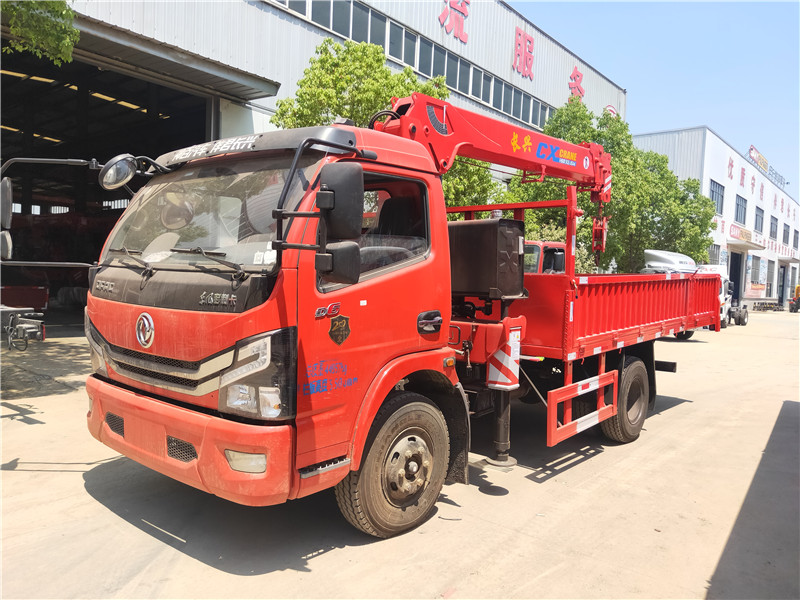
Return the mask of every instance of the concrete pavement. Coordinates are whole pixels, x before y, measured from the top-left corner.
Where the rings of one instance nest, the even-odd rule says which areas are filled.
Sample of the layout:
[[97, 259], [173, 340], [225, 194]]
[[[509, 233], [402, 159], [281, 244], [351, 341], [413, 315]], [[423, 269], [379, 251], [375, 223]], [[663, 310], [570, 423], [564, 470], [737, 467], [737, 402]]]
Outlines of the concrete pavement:
[[520, 464], [509, 472], [487, 469], [481, 456], [491, 454], [491, 423], [486, 419], [475, 422], [470, 486], [446, 485], [431, 521], [408, 534], [382, 542], [361, 534], [341, 518], [331, 491], [276, 507], [252, 508], [232, 504], [163, 477], [119, 455], [95, 441], [86, 430], [87, 399], [82, 384], [91, 366], [81, 327], [51, 328], [48, 341], [31, 345], [26, 353], [2, 351], [2, 596], [6, 598], [252, 598], [257, 597], [392, 598], [527, 597], [566, 598], [799, 598], [799, 509], [798, 315], [787, 313], [753, 313], [747, 327], [732, 327], [717, 334], [702, 330], [687, 342], [664, 340], [656, 344], [657, 359], [678, 361], [678, 374], [658, 373], [658, 402], [639, 440], [626, 446], [607, 442], [598, 430], [590, 430], [551, 449], [545, 446], [544, 410], [538, 406], [514, 405], [512, 415], [512, 453]]

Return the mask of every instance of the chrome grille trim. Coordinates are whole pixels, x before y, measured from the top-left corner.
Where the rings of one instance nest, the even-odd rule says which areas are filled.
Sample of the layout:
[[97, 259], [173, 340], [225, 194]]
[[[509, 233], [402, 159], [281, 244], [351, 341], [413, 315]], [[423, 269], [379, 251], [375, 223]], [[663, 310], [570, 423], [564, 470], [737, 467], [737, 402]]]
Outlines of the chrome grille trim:
[[195, 396], [201, 396], [218, 390], [220, 373], [232, 366], [235, 354], [235, 346], [220, 353], [199, 361], [191, 362], [151, 355], [111, 345], [99, 333], [90, 322], [87, 328], [87, 338], [112, 369], [120, 374], [140, 382], [168, 390]]

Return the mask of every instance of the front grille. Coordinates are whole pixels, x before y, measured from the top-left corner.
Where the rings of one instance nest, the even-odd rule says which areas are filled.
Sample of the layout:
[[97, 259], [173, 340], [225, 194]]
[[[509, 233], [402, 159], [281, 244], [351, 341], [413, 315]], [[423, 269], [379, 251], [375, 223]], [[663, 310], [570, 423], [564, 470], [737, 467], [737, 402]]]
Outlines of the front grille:
[[108, 412], [105, 417], [105, 421], [111, 431], [124, 438], [124, 418], [112, 413]]
[[[129, 364], [119, 363], [119, 370], [150, 378], [163, 382], [191, 389], [194, 389], [205, 380], [200, 381], [168, 374], [161, 373], [138, 367]], [[207, 380], [216, 375], [213, 373]]]
[[167, 436], [167, 452], [169, 457], [187, 463], [197, 459], [198, 457], [195, 447], [190, 443], [171, 436]]

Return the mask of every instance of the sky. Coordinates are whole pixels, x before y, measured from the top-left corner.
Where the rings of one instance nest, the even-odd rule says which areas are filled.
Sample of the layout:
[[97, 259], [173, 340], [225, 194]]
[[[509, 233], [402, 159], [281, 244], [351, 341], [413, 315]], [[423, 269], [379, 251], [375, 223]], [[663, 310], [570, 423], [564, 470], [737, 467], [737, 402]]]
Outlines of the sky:
[[539, 28], [627, 92], [626, 118], [632, 135], [707, 125], [743, 156], [753, 144], [772, 167], [789, 182], [784, 191], [800, 202], [800, 1], [779, 2], [543, 2], [505, 1]]

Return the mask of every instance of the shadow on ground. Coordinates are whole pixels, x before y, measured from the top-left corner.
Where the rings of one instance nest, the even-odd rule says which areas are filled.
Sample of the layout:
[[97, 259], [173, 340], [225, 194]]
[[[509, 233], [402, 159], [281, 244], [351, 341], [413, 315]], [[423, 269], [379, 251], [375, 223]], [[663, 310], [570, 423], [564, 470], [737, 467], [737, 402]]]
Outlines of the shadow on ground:
[[[538, 483], [544, 483], [564, 472], [591, 459], [604, 451], [605, 447], [621, 445], [604, 437], [600, 426], [595, 426], [552, 447], [547, 447], [546, 426], [546, 409], [543, 405], [513, 402], [511, 414], [511, 456], [517, 460], [518, 466], [529, 470], [528, 479]], [[489, 457], [494, 457], [493, 432], [493, 416], [488, 416], [472, 420], [472, 452]], [[499, 490], [488, 487], [485, 474], [478, 475], [486, 467], [485, 460], [474, 465], [470, 473], [471, 483], [477, 485], [482, 492], [500, 496]], [[654, 410], [649, 413], [648, 420], [689, 400], [674, 397], [658, 396]], [[646, 420], [644, 428], [645, 434], [648, 424]]]
[[312, 558], [340, 548], [362, 545], [379, 541], [356, 530], [340, 515], [332, 489], [327, 491], [280, 505], [267, 507], [247, 507], [227, 501], [172, 480], [124, 457], [120, 457], [94, 467], [84, 474], [85, 489], [97, 501], [125, 521], [163, 543], [215, 569], [237, 575], [260, 575], [281, 570], [310, 571], [308, 563]]
[[47, 313], [45, 317], [46, 337], [45, 341], [31, 341], [25, 351], [10, 349], [3, 342], [0, 357], [2, 368], [0, 380], [0, 393], [4, 401], [16, 400], [68, 393], [80, 388], [91, 370], [91, 361], [87, 342], [84, 336], [81, 313], [74, 312]]
[[707, 598], [712, 599], [780, 598], [793, 599], [800, 598], [800, 577], [798, 567], [800, 563], [800, 402], [785, 400], [759, 465], [716, 569], [710, 581]]

